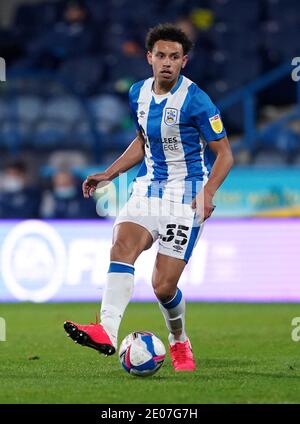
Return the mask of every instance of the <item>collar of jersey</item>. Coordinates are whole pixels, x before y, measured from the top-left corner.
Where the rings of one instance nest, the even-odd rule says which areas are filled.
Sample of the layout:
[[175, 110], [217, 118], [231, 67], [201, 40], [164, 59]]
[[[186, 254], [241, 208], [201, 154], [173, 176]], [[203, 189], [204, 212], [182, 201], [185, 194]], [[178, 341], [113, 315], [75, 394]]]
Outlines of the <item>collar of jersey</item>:
[[[170, 91], [169, 93], [166, 93], [166, 96], [171, 94], [172, 95], [177, 91], [181, 84], [183, 79], [183, 77], [184, 76], [180, 75], [176, 84]], [[151, 85], [152, 88], [152, 86], [154, 81], [154, 77], [152, 80], [153, 81]]]
[[177, 91], [181, 84], [183, 79], [183, 77], [184, 76], [180, 75], [176, 84], [172, 89], [170, 92], [172, 95]]

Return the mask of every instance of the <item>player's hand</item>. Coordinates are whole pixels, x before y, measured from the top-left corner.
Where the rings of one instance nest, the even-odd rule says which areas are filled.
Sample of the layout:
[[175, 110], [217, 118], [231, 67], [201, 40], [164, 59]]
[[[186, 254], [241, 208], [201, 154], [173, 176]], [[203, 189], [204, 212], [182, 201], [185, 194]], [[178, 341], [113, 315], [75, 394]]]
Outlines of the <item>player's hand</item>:
[[99, 174], [94, 174], [87, 177], [84, 181], [82, 185], [83, 195], [86, 198], [92, 196], [96, 189], [104, 186], [110, 183], [109, 179], [105, 173], [97, 173]]
[[196, 209], [196, 213], [199, 223], [200, 224], [210, 217], [213, 212], [215, 208], [215, 206], [213, 203], [213, 194], [208, 190], [206, 186], [204, 186], [203, 190], [200, 191], [193, 200], [192, 203], [192, 209]]

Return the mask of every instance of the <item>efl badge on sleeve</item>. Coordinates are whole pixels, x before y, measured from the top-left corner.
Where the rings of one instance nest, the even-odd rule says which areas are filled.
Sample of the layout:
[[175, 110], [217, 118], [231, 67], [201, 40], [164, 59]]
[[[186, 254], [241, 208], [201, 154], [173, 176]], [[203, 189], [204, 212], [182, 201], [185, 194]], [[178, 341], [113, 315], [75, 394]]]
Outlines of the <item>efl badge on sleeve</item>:
[[222, 132], [223, 128], [223, 124], [219, 114], [218, 114], [214, 116], [210, 118], [209, 117], [210, 124], [212, 128], [215, 133], [220, 134]]
[[178, 114], [178, 110], [174, 108], [166, 108], [165, 111], [164, 116], [164, 120], [165, 124], [171, 126], [176, 124], [177, 122]]

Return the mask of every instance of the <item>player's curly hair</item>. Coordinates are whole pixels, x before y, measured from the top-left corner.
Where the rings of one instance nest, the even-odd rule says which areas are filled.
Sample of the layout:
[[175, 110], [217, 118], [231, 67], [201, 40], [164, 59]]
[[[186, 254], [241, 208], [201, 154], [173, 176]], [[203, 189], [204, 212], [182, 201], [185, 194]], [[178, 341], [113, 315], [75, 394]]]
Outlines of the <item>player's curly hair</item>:
[[184, 55], [188, 54], [188, 52], [192, 49], [193, 45], [192, 41], [188, 37], [184, 32], [175, 25], [170, 23], [166, 23], [162, 24], [159, 24], [148, 31], [146, 38], [146, 49], [151, 52], [155, 43], [160, 40], [171, 41], [177, 42], [181, 44], [183, 48]]

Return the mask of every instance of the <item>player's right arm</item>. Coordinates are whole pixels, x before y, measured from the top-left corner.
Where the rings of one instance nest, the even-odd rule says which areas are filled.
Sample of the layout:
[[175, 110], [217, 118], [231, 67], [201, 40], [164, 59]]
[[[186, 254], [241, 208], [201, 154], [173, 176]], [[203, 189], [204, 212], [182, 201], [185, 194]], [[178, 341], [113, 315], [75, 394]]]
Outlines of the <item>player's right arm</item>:
[[83, 192], [83, 196], [86, 198], [93, 195], [94, 191], [96, 190], [99, 183], [103, 183], [101, 186], [105, 185], [105, 181], [107, 184], [120, 174], [124, 172], [138, 164], [144, 157], [145, 152], [144, 149], [144, 145], [145, 143], [144, 138], [141, 132], [137, 130], [137, 136], [132, 142], [129, 146], [119, 158], [110, 166], [102, 173], [99, 173], [88, 176], [83, 183], [82, 188]]

